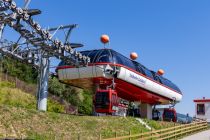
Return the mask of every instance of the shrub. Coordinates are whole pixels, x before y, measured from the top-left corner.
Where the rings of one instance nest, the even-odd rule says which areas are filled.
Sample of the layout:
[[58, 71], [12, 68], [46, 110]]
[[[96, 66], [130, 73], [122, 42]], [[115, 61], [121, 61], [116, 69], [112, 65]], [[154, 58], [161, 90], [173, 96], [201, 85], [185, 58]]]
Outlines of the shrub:
[[0, 86], [1, 88], [6, 87], [15, 88], [15, 83], [7, 82], [0, 82]]
[[47, 110], [51, 112], [61, 113], [65, 113], [65, 109], [64, 106], [55, 101], [53, 101], [50, 99], [49, 98], [48, 103]]

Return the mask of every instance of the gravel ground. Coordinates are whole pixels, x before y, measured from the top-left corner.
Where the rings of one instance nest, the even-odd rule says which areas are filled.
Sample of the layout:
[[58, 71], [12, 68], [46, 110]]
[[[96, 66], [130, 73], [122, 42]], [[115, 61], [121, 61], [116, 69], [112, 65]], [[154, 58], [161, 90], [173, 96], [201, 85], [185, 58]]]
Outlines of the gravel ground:
[[208, 131], [204, 131], [190, 136], [186, 137], [180, 140], [210, 140], [210, 130], [206, 130]]

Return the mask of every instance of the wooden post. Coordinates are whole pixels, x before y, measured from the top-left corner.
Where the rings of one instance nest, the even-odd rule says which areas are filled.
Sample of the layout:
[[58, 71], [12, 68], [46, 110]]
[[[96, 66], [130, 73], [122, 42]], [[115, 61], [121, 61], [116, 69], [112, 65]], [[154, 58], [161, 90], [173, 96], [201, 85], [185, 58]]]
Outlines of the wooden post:
[[190, 124], [190, 130], [189, 134], [192, 134], [192, 124]]
[[78, 133], [78, 140], [80, 140], [80, 133]]
[[151, 128], [151, 140], [154, 138], [152, 138], [153, 132], [152, 133], [153, 129]]
[[17, 88], [17, 77], [15, 77], [15, 88]]
[[102, 136], [100, 132], [99, 136], [99, 140], [102, 140]]
[[162, 127], [160, 130], [160, 138], [162, 138]]
[[117, 132], [115, 132], [115, 138], [117, 138]]
[[6, 70], [6, 81], [8, 81], [8, 77], [7, 72]]
[[131, 140], [131, 129], [129, 132], [129, 137], [130, 135], [129, 140]]
[[143, 130], [141, 130], [141, 137], [140, 138], [144, 137], [143, 136], [142, 133], [143, 135]]
[[174, 139], [176, 139], [176, 131], [175, 133], [176, 129], [176, 123], [174, 121]]

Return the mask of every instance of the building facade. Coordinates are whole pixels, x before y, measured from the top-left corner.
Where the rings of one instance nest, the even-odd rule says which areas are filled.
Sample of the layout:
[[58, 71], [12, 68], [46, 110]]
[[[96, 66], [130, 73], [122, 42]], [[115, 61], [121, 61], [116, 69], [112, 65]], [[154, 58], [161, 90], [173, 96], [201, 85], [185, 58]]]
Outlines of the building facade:
[[210, 99], [206, 99], [205, 98], [201, 99], [196, 99], [194, 100], [195, 104], [195, 117], [201, 119], [206, 119], [210, 124]]

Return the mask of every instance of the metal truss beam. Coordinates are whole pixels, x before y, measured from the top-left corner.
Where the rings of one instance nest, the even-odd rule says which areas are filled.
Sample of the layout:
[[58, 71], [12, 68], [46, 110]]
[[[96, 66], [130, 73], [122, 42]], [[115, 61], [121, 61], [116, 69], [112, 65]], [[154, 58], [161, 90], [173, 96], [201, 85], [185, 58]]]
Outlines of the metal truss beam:
[[[60, 26], [57, 28], [52, 28], [48, 30], [42, 28], [40, 24], [33, 19], [33, 16], [36, 15], [41, 14], [41, 11], [37, 9], [28, 9], [28, 5], [31, 0], [25, 0], [25, 4], [24, 8], [18, 7], [15, 2], [16, 1], [10, 0], [0, 0], [0, 41], [1, 39], [0, 48], [0, 53], [10, 57], [32, 65], [37, 67], [39, 71], [39, 79], [37, 99], [38, 103], [37, 104], [38, 110], [47, 111], [47, 96], [49, 69], [49, 57], [55, 57], [63, 61], [67, 64], [73, 65], [77, 67], [86, 66], [90, 62], [90, 58], [74, 50], [74, 48], [82, 47], [82, 44], [74, 43], [70, 43], [69, 39], [71, 31], [77, 26], [76, 24], [64, 26]], [[3, 34], [5, 26], [11, 27], [12, 29], [20, 34], [20, 36], [16, 42], [10, 42], [3, 40]], [[53, 39], [53, 35], [54, 36], [58, 30], [63, 30], [68, 29], [67, 33], [64, 30], [65, 36], [64, 42], [57, 39]], [[22, 43], [20, 40], [24, 38], [25, 39]], [[55, 30], [54, 34], [50, 33]], [[37, 64], [38, 60], [40, 62]]]

